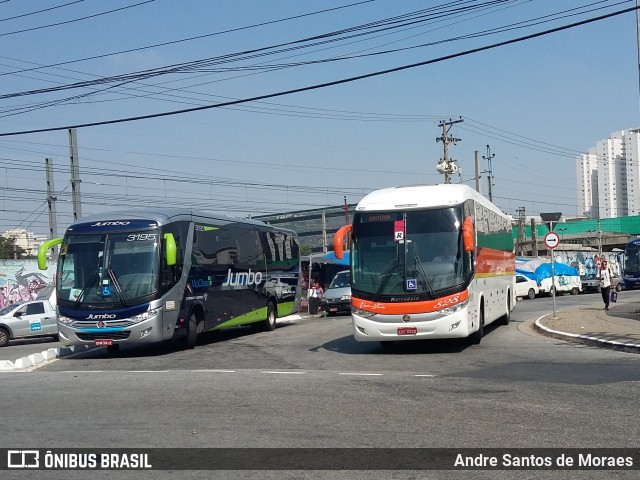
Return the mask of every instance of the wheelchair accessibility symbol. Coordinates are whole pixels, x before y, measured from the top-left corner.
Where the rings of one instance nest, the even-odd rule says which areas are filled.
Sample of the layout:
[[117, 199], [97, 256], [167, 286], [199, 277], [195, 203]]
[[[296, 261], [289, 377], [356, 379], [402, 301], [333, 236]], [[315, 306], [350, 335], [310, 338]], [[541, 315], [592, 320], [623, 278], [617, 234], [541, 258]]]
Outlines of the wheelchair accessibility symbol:
[[106, 297], [111, 296], [112, 292], [111, 287], [109, 286], [104, 286], [102, 289], [102, 296]]
[[416, 290], [417, 288], [417, 280], [415, 279], [407, 279], [406, 282], [406, 289], [409, 290]]

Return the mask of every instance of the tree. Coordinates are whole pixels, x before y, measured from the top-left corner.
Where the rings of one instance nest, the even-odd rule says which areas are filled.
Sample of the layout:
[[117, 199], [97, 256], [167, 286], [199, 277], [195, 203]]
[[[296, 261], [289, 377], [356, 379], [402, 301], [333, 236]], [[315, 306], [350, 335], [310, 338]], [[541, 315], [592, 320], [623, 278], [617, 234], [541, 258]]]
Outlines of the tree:
[[26, 253], [26, 251], [15, 243], [15, 238], [7, 238], [3, 236], [0, 236], [0, 259], [5, 259], [22, 258]]

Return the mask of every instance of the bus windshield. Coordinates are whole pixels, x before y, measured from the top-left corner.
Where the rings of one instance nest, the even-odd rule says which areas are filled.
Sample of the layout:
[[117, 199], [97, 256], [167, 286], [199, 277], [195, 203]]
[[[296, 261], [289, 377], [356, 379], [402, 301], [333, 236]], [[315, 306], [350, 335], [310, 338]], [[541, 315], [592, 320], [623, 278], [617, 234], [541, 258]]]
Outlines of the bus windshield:
[[401, 297], [420, 296], [426, 298], [434, 298], [464, 283], [464, 262], [461, 230], [462, 220], [462, 207], [448, 207], [427, 210], [382, 212], [357, 212], [353, 224], [353, 278], [352, 289], [361, 294], [376, 296], [392, 295]]
[[59, 300], [72, 302], [71, 306], [78, 309], [92, 305], [110, 305], [114, 308], [130, 306], [145, 301], [145, 297], [158, 292], [159, 246], [159, 233], [155, 232], [95, 234], [70, 234], [66, 236], [61, 248], [58, 267], [57, 296]]
[[640, 270], [640, 245], [634, 242], [630, 242], [630, 243], [626, 245], [624, 255], [624, 275], [630, 275], [637, 274]]

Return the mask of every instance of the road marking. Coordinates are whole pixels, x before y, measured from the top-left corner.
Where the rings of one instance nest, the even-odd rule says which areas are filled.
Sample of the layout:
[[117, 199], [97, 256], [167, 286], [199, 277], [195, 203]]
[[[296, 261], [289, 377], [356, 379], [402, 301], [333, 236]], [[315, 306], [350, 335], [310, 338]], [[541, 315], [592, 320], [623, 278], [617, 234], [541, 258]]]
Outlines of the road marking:
[[106, 371], [98, 370], [64, 370], [59, 373], [103, 373]]
[[436, 377], [436, 375], [432, 374], [414, 374], [414, 377]]
[[337, 373], [340, 375], [359, 376], [382, 376], [385, 374], [379, 373], [366, 373], [348, 372], [341, 372]]
[[129, 373], [165, 373], [171, 371], [169, 370], [136, 370], [132, 371], [129, 371]]
[[189, 370], [192, 372], [203, 372], [222, 373], [236, 373], [236, 371], [234, 370], [213, 369], [199, 369], [197, 370]]
[[297, 374], [299, 375], [304, 374], [307, 372], [299, 371], [264, 371], [260, 373], [267, 374]]

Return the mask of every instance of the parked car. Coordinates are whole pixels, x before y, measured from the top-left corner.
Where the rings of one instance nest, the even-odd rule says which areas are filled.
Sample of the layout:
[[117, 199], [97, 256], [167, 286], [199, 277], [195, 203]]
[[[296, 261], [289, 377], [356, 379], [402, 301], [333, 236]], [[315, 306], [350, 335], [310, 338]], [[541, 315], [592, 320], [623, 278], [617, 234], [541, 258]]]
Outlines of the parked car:
[[515, 289], [516, 297], [523, 298], [533, 299], [537, 294], [538, 296], [540, 290], [539, 287], [535, 281], [523, 275], [518, 274], [516, 277], [516, 285]]
[[[599, 282], [599, 279], [595, 278], [588, 281], [583, 281], [582, 284], [583, 288], [583, 292], [595, 292], [600, 293], [601, 290]], [[612, 291], [620, 292], [624, 286], [624, 282], [622, 278], [618, 276], [613, 276], [611, 280], [612, 284]]]
[[351, 274], [349, 270], [344, 270], [337, 273], [331, 282], [329, 288], [325, 291], [320, 303], [320, 307], [326, 316], [341, 314], [350, 314], [351, 310]]
[[52, 287], [45, 287], [46, 291], [35, 300], [14, 303], [0, 310], [0, 347], [6, 346], [10, 340], [22, 338], [41, 337], [51, 336], [56, 342], [58, 339], [58, 332], [56, 314], [55, 308], [49, 299], [55, 294]]

